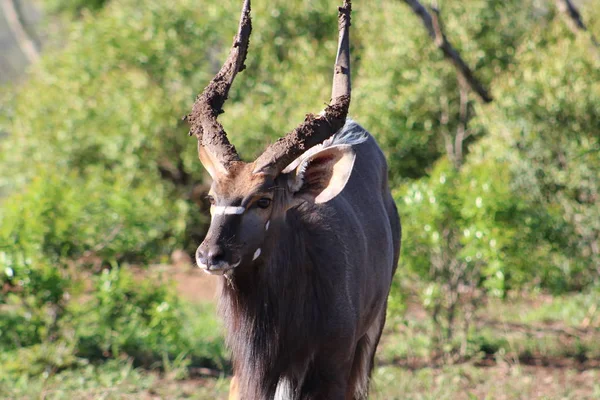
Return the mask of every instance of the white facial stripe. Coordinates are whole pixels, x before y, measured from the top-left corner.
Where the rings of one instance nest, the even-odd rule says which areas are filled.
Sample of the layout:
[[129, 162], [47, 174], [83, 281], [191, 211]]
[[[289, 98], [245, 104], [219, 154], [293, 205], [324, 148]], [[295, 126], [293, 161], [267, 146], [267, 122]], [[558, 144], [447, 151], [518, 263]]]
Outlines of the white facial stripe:
[[211, 214], [214, 215], [229, 215], [242, 214], [247, 210], [243, 207], [227, 206], [211, 206]]
[[265, 228], [266, 231], [269, 229], [270, 221], [271, 220], [267, 221]]
[[253, 261], [257, 259], [260, 255], [261, 254], [261, 250], [259, 247], [254, 254], [253, 259]]

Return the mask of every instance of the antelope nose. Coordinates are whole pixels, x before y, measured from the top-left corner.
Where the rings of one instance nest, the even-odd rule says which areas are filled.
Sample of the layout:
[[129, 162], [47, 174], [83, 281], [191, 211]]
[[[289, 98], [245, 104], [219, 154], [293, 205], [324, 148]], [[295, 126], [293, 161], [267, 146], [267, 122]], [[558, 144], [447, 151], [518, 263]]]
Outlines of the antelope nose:
[[210, 269], [212, 267], [217, 265], [225, 260], [224, 252], [220, 248], [216, 247], [206, 247], [200, 246], [196, 253], [196, 260], [199, 267], [205, 269]]

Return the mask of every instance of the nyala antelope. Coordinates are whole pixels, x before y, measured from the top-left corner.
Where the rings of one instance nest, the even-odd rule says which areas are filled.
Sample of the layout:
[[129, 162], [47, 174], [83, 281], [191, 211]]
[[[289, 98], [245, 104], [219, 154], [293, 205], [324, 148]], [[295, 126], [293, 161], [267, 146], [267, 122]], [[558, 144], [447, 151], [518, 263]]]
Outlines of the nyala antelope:
[[309, 114], [297, 128], [271, 145], [253, 162], [242, 162], [217, 119], [236, 74], [243, 70], [251, 33], [250, 0], [245, 0], [237, 34], [226, 62], [195, 102], [191, 114], [186, 117], [198, 142], [199, 158], [213, 180], [209, 193], [212, 219], [208, 233], [196, 252], [196, 263], [207, 273], [220, 276], [222, 288], [219, 301], [219, 312], [225, 322], [227, 344], [231, 350], [234, 374], [229, 398], [249, 400], [285, 399], [318, 399], [337, 400], [366, 398], [376, 350], [385, 321], [388, 294], [399, 256], [401, 231], [399, 217], [388, 186], [386, 161], [374, 138], [356, 123], [346, 119], [350, 102], [350, 58], [349, 33], [351, 5], [348, 0], [339, 9], [339, 39], [330, 104], [318, 115]]

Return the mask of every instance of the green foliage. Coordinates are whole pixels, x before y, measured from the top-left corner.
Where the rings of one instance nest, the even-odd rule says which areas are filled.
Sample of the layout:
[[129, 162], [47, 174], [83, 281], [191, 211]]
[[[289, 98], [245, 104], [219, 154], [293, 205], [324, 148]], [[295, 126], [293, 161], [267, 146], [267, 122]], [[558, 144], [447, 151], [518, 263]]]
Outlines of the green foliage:
[[[9, 140], [3, 144], [3, 149], [20, 148], [18, 153], [4, 151], [3, 165], [11, 178], [7, 185], [28, 180], [47, 165], [61, 166], [87, 177], [98, 167], [105, 168], [130, 179], [157, 174], [157, 163], [166, 160], [177, 160], [184, 143], [189, 144], [178, 118], [193, 95], [193, 90], [177, 88], [165, 82], [184, 81], [193, 64], [195, 70], [204, 70], [191, 60], [188, 68], [178, 65], [185, 56], [159, 57], [165, 48], [179, 49], [186, 53], [197, 53], [190, 47], [183, 48], [181, 42], [192, 43], [203, 40], [198, 27], [185, 29], [184, 11], [169, 16], [168, 9], [145, 7], [143, 13], [132, 19], [129, 15], [136, 14], [133, 5], [111, 8], [111, 17], [86, 20], [73, 26], [68, 37], [70, 45], [56, 57], [48, 57], [36, 68], [27, 84], [27, 90], [21, 90], [15, 102]], [[139, 37], [143, 40], [131, 41], [130, 37]], [[42, 144], [38, 135], [43, 135], [44, 139]], [[57, 96], [62, 98], [61, 102], [56, 101]]]
[[[494, 159], [492, 166], [507, 165], [510, 172], [510, 196], [530, 210], [524, 218], [513, 218], [513, 227], [527, 233], [521, 236], [529, 250], [527, 268], [535, 273], [544, 285], [559, 290], [579, 288], [597, 280], [600, 266], [600, 210], [598, 203], [600, 192], [598, 173], [600, 169], [600, 142], [597, 134], [600, 118], [600, 94], [598, 61], [594, 60], [588, 50], [589, 43], [582, 41], [572, 42], [559, 19], [548, 30], [544, 36], [537, 36], [522, 46], [516, 60], [515, 72], [509, 77], [497, 81], [498, 102], [483, 113], [479, 122], [489, 127], [490, 135], [480, 146], [476, 159]], [[523, 258], [526, 250], [522, 248], [519, 255]]]
[[[76, 291], [76, 284], [64, 281], [63, 299], [59, 302], [40, 305], [33, 302], [39, 299], [35, 296], [25, 296], [17, 292], [10, 295], [10, 301], [5, 304], [0, 325], [0, 346], [6, 354], [6, 360], [0, 368], [0, 375], [9, 375], [51, 373], [67, 368], [80, 367], [97, 360], [129, 358], [135, 365], [164, 369], [168, 372], [178, 371], [177, 376], [184, 377], [188, 366], [206, 366], [224, 368], [226, 355], [221, 337], [220, 326], [216, 323], [212, 307], [193, 307], [183, 304], [171, 286], [159, 276], [137, 277], [121, 268], [115, 267], [91, 278], [92, 286], [86, 295]], [[72, 297], [74, 301], [65, 301]]]
[[[376, 136], [389, 159], [391, 180], [397, 184], [404, 178], [419, 178], [445, 150], [440, 130], [445, 126], [441, 121], [448, 117], [447, 129], [456, 130], [459, 105], [458, 85], [454, 68], [441, 54], [428, 35], [421, 22], [401, 1], [377, 1], [381, 13], [358, 9], [354, 25], [359, 37], [353, 32], [353, 42], [360, 57], [355, 64], [352, 114]], [[530, 1], [488, 1], [472, 0], [463, 2], [445, 2], [441, 3], [442, 15], [450, 39], [487, 86], [493, 77], [509, 68], [517, 45], [530, 28], [531, 22], [536, 20], [535, 10]], [[480, 127], [472, 135], [485, 133], [485, 127]]]
[[[473, 107], [476, 117], [467, 128], [467, 136], [488, 131], [484, 138], [470, 145], [466, 161], [457, 167], [443, 160], [436, 163], [426, 177], [400, 186], [396, 193], [404, 218], [403, 260], [406, 269], [429, 283], [421, 295], [439, 331], [444, 330], [443, 337], [450, 343], [459, 314], [466, 330], [471, 316], [487, 293], [504, 297], [511, 288], [538, 285], [559, 292], [581, 288], [598, 282], [600, 247], [598, 172], [600, 168], [600, 145], [596, 131], [600, 120], [597, 60], [590, 56], [590, 41], [584, 35], [574, 44], [563, 23], [553, 12], [539, 10], [541, 14], [528, 25], [533, 34], [525, 40], [521, 37], [516, 41], [505, 68], [495, 67], [496, 78], [492, 79], [496, 100], [490, 107]], [[507, 13], [505, 9], [501, 14], [514, 17], [513, 23], [522, 23], [523, 13]], [[449, 123], [445, 128], [447, 133], [455, 130]], [[460, 350], [464, 351], [469, 343], [463, 342]]]
[[[211, 309], [194, 309], [182, 304], [163, 281], [139, 280], [119, 267], [133, 262], [144, 265], [163, 259], [176, 248], [194, 249], [207, 226], [194, 195], [207, 185], [196, 154], [195, 139], [189, 138], [180, 117], [189, 112], [193, 99], [224, 61], [237, 25], [240, 1], [232, 0], [202, 4], [191, 0], [137, 2], [132, 0], [45, 0], [48, 11], [70, 17], [60, 49], [48, 49], [22, 86], [0, 97], [0, 275], [0, 378], [40, 374], [83, 366], [90, 375], [96, 370], [89, 360], [132, 357], [132, 363], [163, 368], [182, 378], [191, 364], [224, 367], [224, 348]], [[461, 124], [459, 88], [454, 67], [442, 56], [418, 19], [402, 1], [381, 0], [354, 5], [352, 40], [353, 52], [353, 98], [351, 115], [376, 136], [389, 161], [391, 183], [405, 226], [401, 264], [390, 299], [390, 313], [396, 317], [406, 312], [405, 272], [418, 277], [422, 298], [438, 327], [450, 331], [459, 314], [465, 321], [464, 351], [500, 352], [508, 343], [485, 335], [469, 336], [469, 317], [488, 295], [507, 298], [511, 290], [536, 287], [562, 292], [597, 284], [600, 271], [600, 192], [598, 176], [600, 169], [600, 68], [589, 50], [589, 35], [572, 35], [554, 9], [534, 0], [439, 1], [444, 28], [450, 40], [486, 86], [491, 87], [495, 102], [484, 106], [471, 94], [468, 100], [468, 124], [464, 163], [456, 170], [446, 154], [444, 135], [457, 131]], [[257, 2], [253, 9], [253, 33], [247, 67], [233, 86], [222, 122], [241, 153], [248, 159], [303, 120], [305, 112], [318, 112], [328, 100], [336, 44], [336, 16], [330, 0], [292, 1]], [[397, 346], [404, 351], [429, 347], [436, 340], [420, 336]], [[600, 11], [589, 4], [582, 11], [591, 30], [598, 33]], [[569, 308], [583, 323], [596, 303], [582, 300], [586, 315]], [[588, 342], [582, 344], [581, 354], [589, 354]]]
[[148, 176], [146, 180], [137, 182], [110, 172], [98, 169], [84, 180], [73, 172], [46, 171], [35, 177], [24, 192], [15, 194], [5, 199], [1, 213], [3, 222], [0, 228], [0, 250], [5, 258], [3, 267], [13, 269], [12, 275], [18, 275], [25, 265], [41, 259], [51, 262], [63, 262], [93, 254], [105, 260], [116, 260], [132, 256], [151, 259], [164, 252], [164, 247], [177, 242], [184, 229], [185, 203], [167, 200], [164, 187], [157, 183], [158, 179]]
[[[144, 166], [152, 167], [158, 157], [176, 164], [181, 157], [186, 173], [199, 171], [189, 139], [183, 136], [176, 117], [186, 113], [195, 94], [209, 78], [223, 59], [236, 25], [239, 2], [231, 1], [199, 8], [196, 3], [184, 0], [169, 3], [151, 2], [140, 8], [136, 2], [120, 0], [108, 4], [104, 12], [96, 17], [88, 16], [68, 34], [69, 47], [58, 57], [41, 68], [52, 72], [30, 86], [44, 88], [19, 102], [33, 111], [49, 108], [40, 119], [44, 131], [65, 131], [65, 140], [81, 136], [84, 141], [76, 141], [76, 147], [57, 154], [62, 161], [66, 153], [82, 153], [95, 158], [109, 150], [130, 146], [130, 151], [108, 159], [111, 165], [123, 156], [138, 157], [143, 153]], [[458, 114], [458, 98], [454, 70], [436, 49], [419, 19], [410, 14], [406, 5], [396, 1], [378, 1], [377, 12], [371, 12], [372, 6], [355, 5], [353, 44], [355, 88], [351, 114], [377, 136], [390, 161], [393, 181], [421, 176], [443, 150], [443, 143], [438, 132], [441, 113]], [[336, 16], [329, 1], [319, 0], [304, 4], [280, 1], [254, 4], [253, 37], [246, 69], [234, 86], [222, 122], [244, 154], [254, 156], [270, 141], [294, 128], [308, 112], [318, 112], [329, 98], [332, 62], [336, 44]], [[510, 64], [518, 41], [527, 30], [534, 11], [519, 1], [495, 1], [471, 0], [466, 4], [449, 2], [442, 7], [444, 20], [457, 46], [474, 65], [486, 83]], [[56, 91], [73, 95], [73, 103], [44, 105], [43, 97], [54, 98]], [[56, 127], [48, 123], [55, 114], [61, 122]], [[140, 162], [130, 161], [129, 167], [137, 167]], [[54, 108], [62, 109], [62, 119]], [[38, 119], [34, 113], [26, 119]], [[69, 8], [69, 1], [60, 3]]]
[[[468, 270], [478, 271], [475, 278], [482, 287], [502, 296], [509, 288], [535, 282], [559, 291], [581, 287], [597, 281], [600, 234], [598, 207], [598, 172], [600, 168], [600, 146], [596, 132], [600, 115], [598, 106], [600, 91], [597, 63], [587, 50], [589, 43], [582, 39], [573, 44], [562, 21], [551, 13], [530, 28], [533, 32], [529, 38], [517, 44], [511, 67], [492, 81], [497, 99], [491, 107], [478, 107], [472, 130], [490, 132], [484, 139], [470, 146], [470, 153], [464, 166], [457, 173], [445, 162], [438, 163], [424, 179], [402, 186], [396, 193], [404, 219], [403, 261], [407, 268], [425, 279], [431, 279], [436, 257], [445, 258], [442, 264], [449, 264], [451, 260], [465, 264]], [[448, 246], [451, 235], [460, 235], [453, 252]], [[433, 286], [428, 293], [434, 297], [437, 291]], [[448, 282], [449, 276], [442, 276], [441, 281]]]
[[[436, 263], [440, 265], [455, 262], [463, 264], [464, 273], [476, 273], [472, 278], [477, 285], [484, 279], [484, 285], [493, 290], [496, 295], [503, 295], [505, 289], [506, 269], [515, 265], [506, 261], [506, 247], [512, 245], [515, 233], [506, 228], [506, 220], [513, 217], [517, 207], [507, 190], [509, 179], [508, 173], [498, 169], [492, 170], [484, 163], [469, 166], [457, 172], [447, 161], [443, 160], [437, 164], [428, 178], [424, 178], [406, 187], [405, 191], [397, 194], [405, 212], [404, 226], [405, 238], [403, 245], [404, 265], [423, 279], [429, 278]], [[435, 278], [448, 283], [453, 278], [447, 274]]]
[[160, 365], [164, 367], [172, 366], [174, 360], [186, 360], [186, 364], [217, 366], [222, 367], [225, 357], [220, 335], [220, 327], [214, 322], [214, 310], [209, 307], [191, 309], [183, 304], [172, 287], [159, 277], [141, 280], [121, 268], [115, 268], [109, 271], [105, 270], [95, 281], [94, 298], [80, 306], [72, 305], [72, 320], [75, 325], [75, 336], [79, 341], [77, 354], [88, 359], [95, 359], [109, 357], [118, 358], [124, 355], [132, 358], [136, 364], [145, 366]]
[[2, 222], [0, 229], [0, 286], [5, 288], [0, 294], [0, 303], [7, 306], [0, 323], [0, 344], [9, 347], [34, 345], [54, 338], [59, 332], [58, 322], [64, 315], [68, 298], [80, 292], [77, 283], [78, 276], [72, 263], [90, 255], [114, 262], [118, 259], [151, 259], [162, 253], [165, 246], [176, 241], [182, 230], [183, 220], [177, 221], [177, 215], [184, 215], [185, 203], [164, 204], [160, 186], [154, 189], [155, 198], [147, 187], [152, 182], [142, 182], [138, 188], [131, 182], [102, 171], [85, 180], [72, 173], [59, 174], [53, 171], [42, 173], [33, 180], [25, 192], [15, 194], [4, 200], [0, 215]]
[[80, 16], [85, 11], [95, 12], [103, 8], [108, 2], [108, 0], [44, 0], [43, 4], [46, 10], [50, 13], [54, 13], [65, 14], [71, 17]]
[[178, 354], [185, 345], [185, 340], [182, 336], [183, 317], [180, 304], [173, 290], [161, 283], [149, 281], [136, 282], [135, 278], [120, 268], [104, 270], [95, 283], [94, 299], [86, 303], [79, 309], [75, 309], [73, 317], [77, 322], [76, 336], [81, 340], [79, 353], [87, 358], [94, 358], [103, 356], [119, 357], [122, 353], [135, 357], [136, 362], [145, 363], [158, 359], [164, 354]]
[[[468, 330], [471, 318], [487, 293], [497, 296], [504, 296], [511, 285], [519, 281], [519, 248], [520, 231], [511, 227], [511, 221], [522, 213], [508, 189], [510, 176], [506, 168], [492, 168], [484, 161], [478, 164], [469, 164], [458, 170], [443, 158], [434, 167], [430, 175], [396, 192], [396, 198], [404, 214], [402, 259], [404, 270], [420, 278], [427, 285], [422, 293], [422, 301], [432, 316], [442, 343], [452, 340], [456, 324]], [[463, 342], [462, 351], [466, 351], [467, 342]], [[462, 324], [455, 322], [460, 318]]]

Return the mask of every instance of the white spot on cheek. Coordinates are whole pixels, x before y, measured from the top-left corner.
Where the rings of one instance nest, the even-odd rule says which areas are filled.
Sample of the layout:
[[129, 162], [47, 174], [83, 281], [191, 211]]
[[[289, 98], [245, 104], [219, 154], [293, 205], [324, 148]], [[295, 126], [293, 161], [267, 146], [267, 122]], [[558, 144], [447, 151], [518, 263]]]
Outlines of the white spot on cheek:
[[267, 221], [265, 228], [266, 231], [268, 231], [270, 225], [270, 221], [271, 220]]
[[261, 250], [259, 247], [255, 252], [253, 257], [253, 261], [257, 259], [260, 255], [261, 254]]

